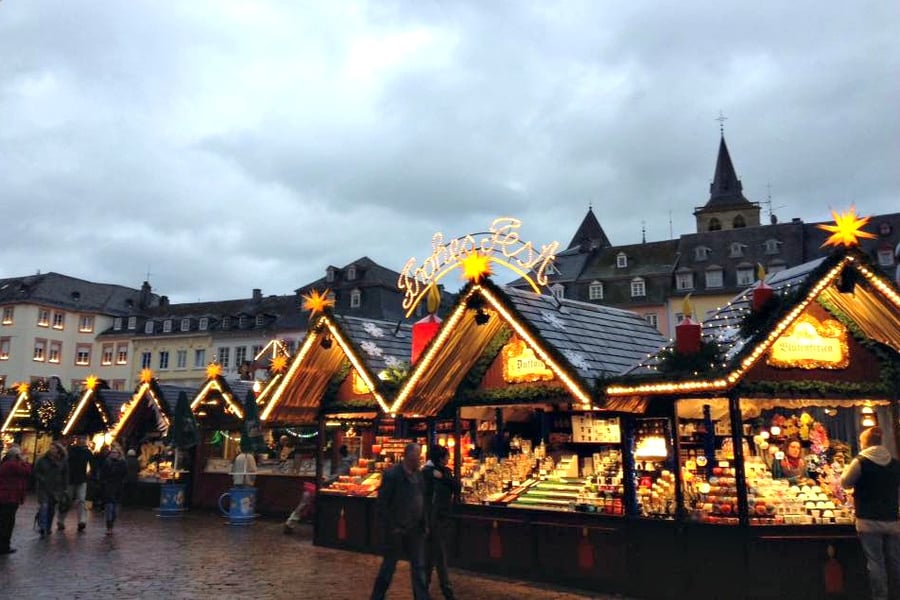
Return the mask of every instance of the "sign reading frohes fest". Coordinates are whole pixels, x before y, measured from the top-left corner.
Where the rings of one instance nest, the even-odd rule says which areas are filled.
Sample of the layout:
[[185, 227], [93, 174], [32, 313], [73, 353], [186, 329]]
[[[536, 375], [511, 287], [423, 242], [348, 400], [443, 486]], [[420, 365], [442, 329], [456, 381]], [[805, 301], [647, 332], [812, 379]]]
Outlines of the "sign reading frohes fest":
[[508, 383], [524, 383], [542, 381], [549, 381], [554, 379], [554, 375], [544, 362], [537, 358], [533, 350], [520, 340], [513, 340], [504, 347], [502, 353], [503, 375], [504, 381]]
[[779, 368], [824, 369], [845, 369], [849, 363], [849, 355], [846, 326], [831, 318], [821, 321], [810, 315], [804, 314], [782, 334], [772, 346], [767, 357], [767, 365]]

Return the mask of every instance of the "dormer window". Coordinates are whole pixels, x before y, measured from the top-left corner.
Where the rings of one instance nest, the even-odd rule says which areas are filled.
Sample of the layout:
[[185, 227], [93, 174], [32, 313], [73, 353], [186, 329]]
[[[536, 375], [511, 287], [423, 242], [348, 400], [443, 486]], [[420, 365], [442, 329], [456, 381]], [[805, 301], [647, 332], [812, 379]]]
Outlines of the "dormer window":
[[[884, 246], [879, 248], [877, 252], [877, 261], [880, 266], [887, 267], [894, 265], [894, 252], [890, 246]], [[900, 249], [900, 246], [897, 247]]]
[[238, 323], [239, 328], [246, 328], [248, 325], [248, 317], [245, 315], [240, 315]]
[[163, 324], [163, 332], [166, 333], [171, 333], [172, 331], [173, 324], [171, 319], [166, 319]]
[[326, 281], [330, 283], [334, 282], [336, 273], [334, 268], [330, 267], [326, 270]]
[[113, 325], [113, 329], [116, 331], [120, 331], [122, 328], [123, 322], [121, 317], [115, 317]]
[[765, 241], [764, 246], [764, 251], [766, 255], [779, 254], [780, 252], [780, 247], [782, 243], [778, 240], [774, 239], [770, 239]]
[[209, 322], [209, 318], [207, 317], [203, 317], [199, 319], [198, 328], [200, 331], [204, 331], [208, 330]]
[[148, 320], [145, 324], [145, 328], [144, 330], [145, 334], [153, 334], [154, 332], [154, 323], [152, 320]]
[[350, 308], [359, 308], [361, 305], [361, 292], [358, 288], [351, 291], [350, 298]]
[[732, 242], [729, 247], [729, 257], [733, 258], [740, 257], [744, 257], [744, 250], [746, 246], [744, 244], [737, 242]]
[[563, 300], [565, 293], [565, 287], [561, 284], [555, 284], [550, 288], [554, 297], [558, 300]]
[[706, 261], [710, 255], [711, 249], [707, 247], [703, 246], [699, 246], [695, 248], [694, 254], [695, 256], [695, 261]]
[[135, 330], [137, 325], [137, 318], [136, 316], [132, 316], [128, 318], [128, 329], [131, 330]]
[[622, 268], [627, 268], [628, 262], [627, 255], [621, 252], [616, 255], [616, 267], [621, 269]]
[[746, 228], [746, 219], [741, 215], [736, 215], [733, 220], [733, 229]]
[[639, 277], [631, 280], [630, 289], [631, 287], [631, 297], [633, 298], [646, 297], [646, 287], [645, 280]]
[[602, 300], [604, 297], [604, 290], [603, 283], [599, 281], [592, 281], [589, 287], [589, 300]]
[[676, 289], [680, 291], [683, 290], [690, 290], [694, 289], [694, 272], [688, 269], [684, 269], [676, 273]]
[[723, 271], [721, 267], [717, 266], [710, 266], [706, 272], [706, 288], [719, 288], [723, 287]]
[[357, 271], [355, 265], [350, 265], [347, 269], [346, 273], [346, 277], [348, 281], [352, 281], [356, 279], [357, 275]]
[[755, 270], [753, 266], [745, 264], [743, 265], [739, 265], [736, 272], [737, 278], [737, 285], [742, 286], [747, 286], [753, 284], [755, 279]]
[[708, 227], [708, 231], [718, 231], [722, 229], [721, 221], [717, 218], [714, 217], [709, 220]]
[[329, 291], [329, 292], [326, 296], [326, 298], [332, 302], [336, 303], [337, 300], [336, 295], [334, 291]]
[[231, 317], [229, 316], [225, 316], [222, 320], [222, 329], [230, 329], [231, 325]]
[[256, 327], [260, 327], [264, 326], [265, 322], [265, 316], [263, 315], [257, 315], [255, 319], [255, 323]]
[[185, 318], [181, 320], [181, 323], [180, 328], [182, 332], [186, 332], [190, 330], [190, 324], [191, 320], [189, 318]]

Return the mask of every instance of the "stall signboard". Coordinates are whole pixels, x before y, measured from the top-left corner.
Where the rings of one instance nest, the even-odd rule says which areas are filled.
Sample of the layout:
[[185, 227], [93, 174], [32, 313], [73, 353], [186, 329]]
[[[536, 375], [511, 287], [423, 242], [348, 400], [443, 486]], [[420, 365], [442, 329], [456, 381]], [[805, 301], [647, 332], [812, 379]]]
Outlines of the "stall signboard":
[[772, 346], [767, 359], [767, 365], [778, 368], [825, 369], [845, 369], [849, 363], [849, 355], [846, 327], [837, 320], [827, 319], [820, 321], [810, 314], [804, 314], [798, 318]]
[[502, 352], [503, 372], [504, 381], [508, 383], [521, 383], [554, 380], [554, 375], [544, 362], [537, 358], [533, 350], [520, 340], [513, 340], [504, 347]]

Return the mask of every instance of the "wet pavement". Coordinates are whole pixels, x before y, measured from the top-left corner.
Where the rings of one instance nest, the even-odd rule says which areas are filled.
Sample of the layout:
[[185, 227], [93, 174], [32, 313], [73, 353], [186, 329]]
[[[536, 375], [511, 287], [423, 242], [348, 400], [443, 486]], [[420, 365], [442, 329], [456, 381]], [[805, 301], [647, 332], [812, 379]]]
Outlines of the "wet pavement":
[[[300, 528], [292, 535], [283, 535], [281, 522], [264, 519], [248, 527], [229, 527], [222, 518], [210, 513], [192, 512], [179, 519], [159, 519], [151, 509], [124, 508], [113, 536], [106, 537], [101, 513], [90, 512], [86, 532], [77, 533], [74, 512], [69, 515], [67, 529], [42, 540], [32, 526], [36, 505], [32, 497], [19, 509], [12, 545], [19, 552], [0, 558], [0, 596], [7, 598], [242, 598], [264, 599], [299, 598], [334, 600], [367, 599], [379, 562], [378, 557], [316, 547], [311, 544], [311, 527]], [[453, 570], [453, 580], [460, 599], [534, 600], [573, 600], [583, 598], [611, 599], [615, 596], [592, 596], [504, 579]], [[400, 563], [389, 596], [391, 600], [410, 600], [408, 565]], [[433, 581], [432, 598], [442, 597]]]

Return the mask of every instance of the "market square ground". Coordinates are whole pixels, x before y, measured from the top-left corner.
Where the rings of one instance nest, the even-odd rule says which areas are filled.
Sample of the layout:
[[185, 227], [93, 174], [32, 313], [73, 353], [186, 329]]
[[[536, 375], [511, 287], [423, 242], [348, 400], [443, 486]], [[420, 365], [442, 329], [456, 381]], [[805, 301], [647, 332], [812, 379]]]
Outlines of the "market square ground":
[[[310, 543], [311, 531], [307, 528], [291, 536], [283, 535], [280, 522], [264, 519], [249, 527], [230, 527], [220, 517], [206, 512], [192, 512], [177, 520], [158, 519], [152, 509], [125, 508], [113, 537], [105, 537], [101, 514], [92, 512], [85, 534], [76, 533], [73, 515], [69, 515], [69, 527], [41, 541], [31, 526], [36, 504], [31, 497], [19, 511], [12, 544], [19, 552], [0, 558], [0, 595], [7, 598], [253, 598], [257, 599], [312, 598], [326, 600], [367, 599], [378, 565], [378, 557], [315, 547]], [[581, 598], [611, 599], [615, 596], [592, 596], [456, 571], [454, 581], [460, 598], [510, 600], [573, 600]], [[401, 563], [390, 596], [394, 600], [411, 599], [407, 566]]]

